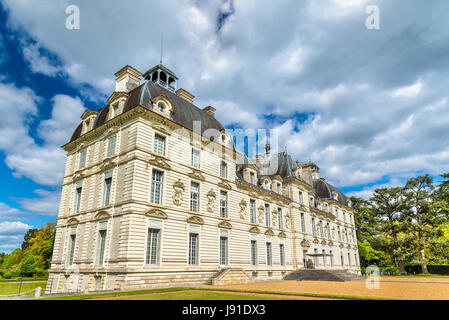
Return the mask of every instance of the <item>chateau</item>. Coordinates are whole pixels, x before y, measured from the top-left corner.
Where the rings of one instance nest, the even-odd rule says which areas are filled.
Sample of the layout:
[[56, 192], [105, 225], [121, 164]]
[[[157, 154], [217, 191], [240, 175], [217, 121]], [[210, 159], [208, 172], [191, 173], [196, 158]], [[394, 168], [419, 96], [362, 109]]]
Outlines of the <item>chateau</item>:
[[184, 89], [177, 89], [178, 76], [160, 63], [143, 74], [128, 65], [116, 73], [116, 88], [102, 109], [85, 111], [69, 142], [63, 146], [67, 156], [53, 255], [46, 293], [122, 290], [167, 286], [259, 281], [281, 279], [293, 271], [307, 268], [347, 270], [359, 275], [360, 269], [353, 214], [350, 201], [343, 193], [320, 177], [318, 165], [293, 161], [287, 151], [271, 153], [268, 143], [264, 152], [251, 159], [237, 151], [232, 136], [215, 117], [215, 110], [211, 105], [201, 109], [193, 104], [194, 96]]

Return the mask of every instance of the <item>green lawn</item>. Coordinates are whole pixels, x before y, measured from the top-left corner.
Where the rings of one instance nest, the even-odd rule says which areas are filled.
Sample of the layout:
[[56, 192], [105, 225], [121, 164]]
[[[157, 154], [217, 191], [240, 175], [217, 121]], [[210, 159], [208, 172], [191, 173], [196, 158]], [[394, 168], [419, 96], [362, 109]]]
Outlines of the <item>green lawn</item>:
[[178, 292], [161, 294], [157, 294], [144, 296], [144, 295], [136, 297], [123, 297], [118, 300], [281, 300], [278, 298], [274, 298], [252, 295], [245, 295], [222, 293], [213, 292], [191, 291], [184, 291], [182, 292]]
[[[12, 281], [4, 281], [0, 282], [0, 295], [8, 295], [15, 294], [19, 293], [20, 283], [20, 281], [14, 280]], [[23, 281], [21, 289], [21, 292], [24, 292], [32, 290], [36, 288], [37, 287], [41, 287], [43, 292], [46, 286], [46, 281]]]

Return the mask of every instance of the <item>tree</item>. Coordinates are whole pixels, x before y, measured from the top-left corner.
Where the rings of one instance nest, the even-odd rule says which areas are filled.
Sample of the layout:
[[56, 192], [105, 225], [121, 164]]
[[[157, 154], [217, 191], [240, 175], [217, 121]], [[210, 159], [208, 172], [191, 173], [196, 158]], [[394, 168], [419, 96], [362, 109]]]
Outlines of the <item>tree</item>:
[[417, 249], [419, 256], [419, 261], [421, 265], [422, 273], [428, 273], [427, 267], [426, 250], [431, 242], [443, 235], [443, 231], [442, 227], [445, 220], [444, 207], [444, 201], [436, 200], [435, 197], [433, 181], [432, 177], [428, 175], [420, 176], [408, 180], [405, 187], [405, 192], [407, 199], [411, 206], [412, 210], [409, 210], [406, 218], [407, 222], [407, 226], [411, 233], [415, 237], [417, 244]]
[[24, 236], [24, 240], [21, 246], [22, 251], [24, 251], [30, 247], [30, 239], [31, 239], [35, 236], [38, 231], [38, 229], [29, 229]]
[[23, 259], [21, 261], [18, 266], [18, 270], [21, 276], [28, 277], [30, 277], [34, 275], [38, 270], [38, 259], [30, 252], [26, 252], [24, 255]]
[[406, 248], [410, 240], [407, 236], [403, 234], [405, 230], [404, 218], [409, 209], [408, 204], [404, 195], [404, 189], [399, 187], [394, 188], [384, 188], [376, 189], [370, 200], [372, 213], [377, 222], [376, 228], [377, 228], [384, 241], [386, 247], [396, 260], [401, 273], [405, 273], [404, 262], [406, 254]]
[[41, 227], [36, 233], [34, 237], [29, 240], [30, 244], [29, 250], [38, 260], [38, 264], [40, 268], [44, 269], [48, 269], [52, 255], [54, 238], [55, 223], [48, 222], [45, 226]]
[[10, 270], [16, 268], [17, 266], [20, 262], [23, 257], [23, 252], [18, 248], [9, 254], [5, 255], [2, 265], [0, 269], [5, 270]]

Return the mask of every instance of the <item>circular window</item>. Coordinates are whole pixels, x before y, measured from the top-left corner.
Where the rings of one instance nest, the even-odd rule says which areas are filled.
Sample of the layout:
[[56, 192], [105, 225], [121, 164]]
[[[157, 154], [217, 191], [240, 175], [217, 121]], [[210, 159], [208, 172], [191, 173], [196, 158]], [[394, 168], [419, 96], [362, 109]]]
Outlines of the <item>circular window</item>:
[[160, 100], [157, 104], [157, 106], [160, 112], [165, 113], [167, 109], [167, 107], [165, 103], [161, 101]]

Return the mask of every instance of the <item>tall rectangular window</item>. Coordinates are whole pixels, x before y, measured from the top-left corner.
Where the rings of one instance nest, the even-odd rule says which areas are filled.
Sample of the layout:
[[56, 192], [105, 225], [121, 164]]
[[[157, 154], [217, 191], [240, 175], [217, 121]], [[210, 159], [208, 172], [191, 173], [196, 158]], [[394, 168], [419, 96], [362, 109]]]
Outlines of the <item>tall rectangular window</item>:
[[339, 252], [341, 253], [340, 258], [341, 256], [341, 266], [344, 267], [344, 259], [342, 250]]
[[319, 224], [320, 228], [320, 236], [324, 238], [325, 234], [324, 236], [323, 225], [323, 221], [320, 220]]
[[270, 266], [272, 265], [272, 246], [271, 242], [267, 242], [266, 244], [267, 256], [267, 265]]
[[352, 265], [350, 253], [348, 251], [348, 264], [351, 268]]
[[330, 252], [330, 263], [331, 267], [334, 267], [334, 259], [332, 249]]
[[223, 191], [220, 191], [220, 217], [227, 218], [228, 214], [228, 205], [227, 192]]
[[154, 141], [154, 152], [161, 155], [165, 155], [165, 151], [166, 139], [165, 137], [158, 134], [155, 134]]
[[281, 184], [279, 183], [277, 183], [277, 193], [279, 193], [280, 194], [282, 190], [281, 189]]
[[106, 228], [102, 229], [99, 230], [98, 235], [98, 244], [97, 249], [98, 247], [97, 264], [99, 266], [103, 266], [104, 262], [104, 258], [106, 239], [107, 232]]
[[250, 223], [254, 224], [258, 223], [256, 221], [256, 204], [255, 200], [251, 199], [250, 202]]
[[150, 198], [150, 202], [156, 204], [162, 204], [163, 183], [163, 172], [155, 170], [153, 170], [152, 173], [151, 193]]
[[278, 223], [279, 229], [283, 229], [284, 227], [283, 216], [282, 209], [280, 208], [278, 208]]
[[304, 234], [306, 231], [305, 221], [304, 217], [304, 213], [301, 212], [300, 217], [301, 215], [301, 229]]
[[196, 233], [190, 233], [189, 236], [189, 265], [197, 265], [198, 263], [198, 245], [199, 245], [198, 241], [199, 235]]
[[250, 182], [251, 184], [255, 184], [255, 173], [254, 172], [250, 172]]
[[190, 211], [194, 212], [198, 212], [199, 210], [199, 191], [200, 193], [199, 187], [199, 183], [193, 182], [191, 182], [190, 199]]
[[223, 178], [227, 178], [227, 163], [223, 161], [222, 161], [220, 165], [220, 176]]
[[322, 250], [323, 258], [323, 267], [326, 267], [326, 256], [325, 249]]
[[73, 265], [75, 248], [76, 242], [76, 228], [71, 228], [70, 233], [69, 243], [68, 258], [68, 264], [69, 266]]
[[200, 151], [196, 149], [192, 149], [191, 165], [196, 168], [200, 168]]
[[112, 171], [109, 171], [104, 174], [104, 190], [103, 201], [103, 205], [106, 206], [110, 204], [110, 200], [112, 183]]
[[228, 238], [226, 237], [221, 236], [220, 239], [220, 265], [222, 266], [226, 266], [228, 263], [228, 257], [227, 259], [228, 253]]
[[265, 220], [266, 226], [270, 227], [271, 223], [270, 214], [270, 208], [269, 204], [265, 204]]
[[74, 212], [76, 213], [80, 211], [81, 202], [82, 192], [82, 181], [78, 181], [76, 184], [75, 197], [74, 208]]
[[318, 265], [318, 258], [317, 253], [318, 255], [318, 251], [315, 247], [314, 251], [313, 262], [315, 267], [319, 266]]
[[316, 219], [312, 218], [312, 235], [315, 236], [316, 236], [316, 231], [315, 220]]
[[341, 233], [340, 228], [341, 227], [337, 226], [338, 236], [340, 242], [341, 240]]
[[251, 240], [251, 263], [253, 266], [257, 265], [257, 241], [255, 240]]
[[112, 135], [114, 136], [109, 137], [107, 141], [107, 157], [110, 157], [115, 154], [116, 144], [116, 135]]
[[329, 222], [328, 224], [327, 222], [327, 238], [330, 239], [331, 239], [330, 226]]
[[81, 169], [85, 167], [86, 165], [86, 159], [87, 153], [87, 149], [84, 149], [80, 151], [79, 164], [78, 168]]
[[303, 203], [303, 194], [300, 190], [299, 193], [299, 197], [298, 201], [299, 203]]
[[151, 265], [155, 265], [159, 264], [160, 248], [160, 235], [161, 231], [162, 230], [158, 229], [149, 228], [148, 231], [147, 249], [146, 256], [146, 264]]
[[110, 118], [116, 117], [119, 113], [119, 103], [117, 103], [113, 105], [112, 107], [113, 109], [112, 108], [113, 113], [112, 111], [112, 117]]
[[279, 246], [280, 252], [280, 264], [281, 266], [285, 266], [285, 257], [284, 244], [280, 244]]

